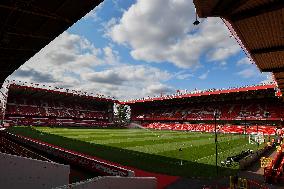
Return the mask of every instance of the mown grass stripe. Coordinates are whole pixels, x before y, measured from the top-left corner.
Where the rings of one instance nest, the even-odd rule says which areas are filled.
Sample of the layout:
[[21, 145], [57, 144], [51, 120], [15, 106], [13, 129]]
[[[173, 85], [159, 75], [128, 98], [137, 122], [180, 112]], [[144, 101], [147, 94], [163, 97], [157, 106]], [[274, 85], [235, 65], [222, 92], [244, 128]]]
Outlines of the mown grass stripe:
[[[159, 138], [155, 136], [151, 136], [153, 137], [135, 138], [130, 138], [122, 137], [115, 139], [112, 138], [112, 137], [102, 140], [97, 140], [92, 138], [88, 138], [82, 139], [83, 138], [78, 138], [78, 140], [81, 140], [86, 141], [91, 143], [104, 144], [109, 145], [113, 144], [117, 144], [117, 146], [123, 147], [123, 144], [126, 142], [130, 142], [138, 145], [139, 142], [147, 141], [151, 141], [152, 144], [155, 141], [164, 141], [162, 140], [169, 141], [174, 141], [174, 139], [177, 139], [181, 137], [169, 137], [163, 138], [159, 137]], [[184, 140], [188, 140], [191, 138], [200, 138], [198, 137], [191, 137], [183, 136]], [[71, 136], [70, 138], [72, 138]], [[122, 144], [119, 144], [120, 143]]]
[[[80, 129], [36, 127], [21, 127], [17, 128], [13, 127], [8, 129], [14, 132], [45, 141], [68, 149], [72, 149], [80, 152], [92, 155], [125, 165], [132, 166], [145, 170], [173, 175], [186, 176], [215, 176], [214, 157], [214, 136], [211, 132], [202, 134], [197, 132], [167, 131], [159, 131], [155, 130], [151, 131], [140, 129]], [[236, 153], [241, 149], [247, 146], [242, 144], [242, 140], [248, 141], [239, 135], [218, 134], [220, 158], [230, 153]], [[220, 170], [220, 174], [232, 175], [234, 170], [230, 168], [222, 168]], [[188, 156], [180, 157], [179, 148], [183, 149], [182, 153], [191, 153], [193, 156]], [[100, 144], [88, 142], [93, 139], [93, 142], [106, 140], [107, 142], [111, 141], [111, 143], [105, 144]], [[180, 158], [184, 158], [182, 167], [180, 165]], [[224, 147], [221, 146], [224, 142]], [[197, 158], [204, 157], [203, 159]], [[160, 135], [160, 137], [155, 136]]]
[[[187, 142], [195, 140], [207, 139], [212, 138], [213, 138], [211, 134], [211, 138], [206, 135], [185, 135], [183, 136], [178, 136], [180, 137], [172, 136], [166, 137], [150, 138], [148, 139], [144, 138], [145, 140], [139, 141], [135, 141], [130, 138], [126, 142], [112, 143], [106, 144], [108, 145], [116, 147], [120, 147], [124, 148], [131, 147], [135, 147], [149, 145], [162, 144], [166, 144], [171, 145], [171, 143], [176, 143], [178, 142], [183, 144], [183, 142]], [[220, 140], [226, 139], [229, 136], [219, 136]], [[209, 139], [211, 140], [213, 139]]]
[[[175, 150], [180, 148], [183, 146], [199, 146], [212, 143], [214, 142], [213, 136], [212, 138], [205, 139], [199, 140], [181, 142], [176, 142], [160, 144], [152, 144], [148, 145], [131, 147], [127, 147], [126, 149], [131, 150], [148, 153], [153, 153], [157, 154], [166, 151]], [[232, 139], [230, 138], [232, 137], [222, 137], [224, 138], [221, 140], [227, 141]], [[231, 138], [234, 139], [238, 138], [240, 137], [234, 136], [234, 137]]]
[[[81, 135], [87, 134], [88, 135], [110, 135], [108, 134], [115, 135], [137, 135], [137, 134], [141, 135], [145, 135], [149, 134], [154, 135], [183, 135], [186, 133], [178, 132], [103, 132], [97, 133], [99, 132], [86, 131], [88, 132], [82, 131], [69, 131], [64, 132], [60, 131], [56, 132], [47, 130], [39, 130], [39, 131], [51, 133], [56, 134], [76, 135], [80, 134]], [[200, 134], [202, 133], [194, 133], [196, 134]], [[209, 136], [211, 134], [207, 134]], [[207, 135], [205, 134], [203, 134], [203, 135]], [[189, 134], [191, 134], [190, 132]]]
[[[158, 154], [161, 155], [169, 157], [174, 157], [180, 159], [188, 160], [192, 160], [196, 161], [196, 159], [199, 159], [203, 157], [209, 156], [213, 154], [215, 154], [215, 145], [214, 143], [210, 143], [212, 144], [208, 144], [195, 146], [190, 147], [182, 148], [182, 151], [175, 150], [167, 151]], [[236, 140], [231, 140], [220, 142], [218, 144], [220, 147], [220, 149], [222, 145], [223, 150], [224, 150], [235, 147], [236, 146], [243, 145], [244, 141], [243, 139], [234, 139]]]
[[80, 139], [84, 140], [85, 139], [89, 141], [104, 140], [115, 140], [113, 139], [124, 140], [129, 141], [129, 139], [133, 139], [134, 142], [137, 138], [137, 141], [145, 139], [146, 140], [157, 140], [170, 139], [170, 138], [174, 140], [174, 139], [179, 138], [190, 138], [203, 137], [207, 137], [209, 136], [197, 135], [113, 135], [97, 136], [89, 135], [91, 136], [85, 135], [66, 135], [62, 135], [60, 136], [65, 136], [67, 137]]
[[[263, 144], [258, 147], [257, 145], [253, 144], [244, 143], [243, 145], [234, 146], [234, 147], [224, 150], [220, 150], [220, 152], [218, 154], [218, 162], [217, 162], [220, 167], [221, 165], [221, 161], [225, 161], [226, 158], [230, 156], [234, 156], [235, 155], [240, 154], [241, 151], [249, 149], [254, 151], [260, 148], [264, 147], [264, 144]], [[215, 153], [211, 155], [197, 160], [195, 161], [199, 163], [209, 164], [209, 165], [213, 163], [211, 162], [215, 162]], [[232, 167], [230, 168], [236, 169], [239, 167]]]
[[[198, 134], [194, 135], [184, 135], [179, 136], [173, 135], [175, 136], [169, 135], [159, 135], [160, 137], [155, 136], [145, 137], [143, 138], [139, 136], [138, 138], [136, 137], [123, 137], [105, 136], [101, 138], [90, 136], [85, 136], [84, 134], [84, 137], [81, 136], [59, 135], [69, 138], [77, 139], [82, 141], [91, 142], [89, 143], [103, 144], [111, 146], [120, 147], [124, 148], [134, 146], [141, 146], [146, 145], [159, 144], [177, 142], [190, 141], [191, 138], [196, 139], [194, 140], [205, 138], [203, 139], [208, 138], [208, 135]], [[220, 136], [221, 139], [224, 136]]]
[[49, 133], [54, 134], [62, 136], [67, 136], [79, 138], [89, 138], [91, 137], [99, 139], [100, 138], [104, 139], [109, 137], [114, 138], [120, 138], [124, 137], [131, 138], [141, 138], [149, 136], [158, 137], [162, 137], [160, 138], [167, 137], [173, 137], [186, 136], [190, 137], [195, 136], [211, 136], [209, 135], [198, 134], [194, 135], [190, 134], [187, 135], [183, 134], [172, 134], [168, 133], [164, 134], [146, 133], [135, 133], [127, 134], [129, 133], [118, 134], [114, 133], [116, 134], [111, 133], [109, 134], [102, 134], [86, 133], [62, 133], [46, 132]]
[[[68, 133], [77, 133], [102, 134], [102, 135], [107, 133], [114, 134], [125, 133], [129, 134], [133, 133], [133, 134], [137, 133], [141, 134], [142, 133], [155, 133], [160, 134], [158, 133], [167, 134], [173, 134], [182, 135], [186, 133], [192, 134], [191, 133], [191, 132], [178, 131], [160, 130], [154, 130], [136, 129], [132, 130], [132, 129], [109, 129], [68, 129], [64, 128], [66, 129], [46, 128], [38, 127], [37, 130], [45, 132], [61, 134]], [[199, 132], [194, 132], [194, 134], [202, 134]], [[201, 133], [204, 134], [211, 135], [211, 133]]]
[[[227, 159], [227, 157], [235, 155], [241, 151], [238, 151], [247, 147], [247, 146], [251, 146], [249, 144], [245, 144], [243, 145], [239, 145], [232, 147], [229, 149], [223, 150], [219, 152], [218, 153], [218, 162], [216, 163], [220, 164], [221, 161], [225, 160], [226, 157]], [[200, 158], [195, 160], [196, 162], [203, 163], [211, 163], [216, 160], [216, 156], [215, 154], [217, 153], [213, 153], [213, 154], [206, 156]]]
[[176, 137], [158, 138], [144, 138], [144, 140], [137, 141], [139, 140], [134, 141], [133, 139], [130, 139], [124, 142], [115, 143], [111, 143], [107, 144], [107, 145], [115, 147], [127, 148], [132, 147], [145, 146], [150, 145], [163, 144], [167, 144], [169, 145], [174, 142], [175, 143], [179, 142], [180, 143], [203, 139], [207, 138], [209, 137], [191, 136], [192, 137], [185, 136], [183, 137], [179, 136], [181, 137]]

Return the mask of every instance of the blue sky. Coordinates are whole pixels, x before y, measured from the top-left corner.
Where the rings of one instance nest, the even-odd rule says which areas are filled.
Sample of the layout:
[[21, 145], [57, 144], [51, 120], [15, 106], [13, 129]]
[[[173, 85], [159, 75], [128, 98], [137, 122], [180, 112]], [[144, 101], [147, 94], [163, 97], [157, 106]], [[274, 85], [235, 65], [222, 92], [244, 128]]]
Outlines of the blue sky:
[[269, 73], [261, 74], [255, 65], [251, 63], [230, 33], [220, 18], [213, 18], [201, 19], [201, 24], [197, 26], [192, 25], [195, 18], [194, 7], [192, 1], [182, 0], [106, 0], [38, 53], [15, 72], [8, 78], [24, 81], [80, 90], [114, 96], [120, 99], [129, 99], [175, 92], [177, 90], [185, 90], [216, 88], [226, 88], [234, 86], [252, 85], [271, 80]]

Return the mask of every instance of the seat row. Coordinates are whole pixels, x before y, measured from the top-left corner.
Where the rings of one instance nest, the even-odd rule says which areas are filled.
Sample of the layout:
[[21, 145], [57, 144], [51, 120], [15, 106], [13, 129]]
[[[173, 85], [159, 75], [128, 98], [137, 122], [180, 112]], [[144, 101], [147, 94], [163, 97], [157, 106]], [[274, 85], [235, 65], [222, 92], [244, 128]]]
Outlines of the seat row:
[[49, 107], [26, 106], [14, 105], [10, 105], [8, 104], [6, 111], [7, 116], [8, 115], [15, 115], [32, 116], [47, 117], [72, 118], [93, 118], [104, 119], [108, 119], [108, 117], [107, 112], [103, 111], [80, 110], [75, 110], [64, 108], [59, 108], [61, 109]]
[[132, 117], [133, 120], [185, 120], [214, 120], [214, 113], [216, 110], [219, 114], [217, 119], [228, 120], [232, 120], [245, 119], [249, 120], [270, 119], [281, 119], [284, 115], [283, 106], [276, 103], [262, 102], [255, 101], [241, 103], [231, 102], [225, 102], [228, 103], [223, 105], [221, 101], [217, 108], [215, 103], [189, 104], [185, 106], [158, 107], [154, 107], [141, 111], [134, 112], [134, 114]]
[[[214, 132], [215, 130], [215, 125], [213, 124], [203, 124], [175, 123], [165, 123], [156, 122], [152, 123], [146, 124], [141, 124], [146, 128], [150, 129], [167, 130], [176, 130], [187, 131], [208, 132]], [[249, 134], [258, 133], [262, 133], [266, 135], [275, 135], [276, 131], [276, 127], [274, 126], [255, 125], [247, 126], [245, 129], [245, 126], [241, 125], [218, 125], [220, 124], [216, 125], [216, 130], [220, 133], [232, 133], [245, 134], [243, 133]]]
[[269, 183], [277, 183], [279, 180], [284, 171], [284, 152], [283, 154], [284, 149], [284, 145], [283, 145], [279, 147], [276, 154], [274, 158], [264, 169], [264, 177], [266, 182]]
[[19, 117], [7, 117], [5, 120], [6, 123], [10, 125], [8, 126], [43, 126], [80, 126], [101, 127], [109, 126], [112, 124], [106, 120], [83, 119], [65, 119], [45, 118], [39, 118]]

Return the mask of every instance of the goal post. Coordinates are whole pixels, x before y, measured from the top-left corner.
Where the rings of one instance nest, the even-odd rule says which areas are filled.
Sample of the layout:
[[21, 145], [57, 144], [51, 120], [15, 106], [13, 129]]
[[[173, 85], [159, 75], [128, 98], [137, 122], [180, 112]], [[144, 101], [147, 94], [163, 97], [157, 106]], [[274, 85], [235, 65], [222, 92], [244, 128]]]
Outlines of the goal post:
[[256, 143], [261, 144], [265, 142], [265, 138], [263, 133], [253, 133], [255, 134], [250, 134], [249, 137], [249, 144], [254, 144]]

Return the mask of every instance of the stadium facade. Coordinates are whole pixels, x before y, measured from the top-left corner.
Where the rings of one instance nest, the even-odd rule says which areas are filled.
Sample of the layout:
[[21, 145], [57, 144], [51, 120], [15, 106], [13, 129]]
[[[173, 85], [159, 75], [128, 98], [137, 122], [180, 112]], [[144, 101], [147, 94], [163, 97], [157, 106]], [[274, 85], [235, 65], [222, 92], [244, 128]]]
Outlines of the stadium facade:
[[131, 106], [131, 120], [146, 127], [154, 129], [184, 130], [197, 131], [214, 132], [214, 121], [216, 120], [219, 126], [218, 131], [226, 133], [252, 133], [261, 132], [265, 134], [275, 134], [277, 127], [283, 126], [283, 112], [284, 104], [282, 100], [281, 94], [275, 84], [263, 85], [249, 86], [238, 88], [225, 89], [221, 90], [213, 89], [202, 91], [195, 91], [185, 94], [168, 95], [168, 96], [127, 101], [122, 103]]
[[6, 124], [11, 126], [15, 125], [36, 126], [42, 125], [47, 126], [101, 126], [99, 127], [110, 126], [113, 124], [113, 107], [115, 100], [108, 98], [95, 96], [91, 96], [84, 94], [79, 94], [72, 92], [62, 92], [57, 90], [38, 88], [30, 86], [11, 84], [9, 86], [6, 99], [7, 99], [4, 119]]
[[180, 130], [193, 131], [214, 132], [214, 122], [217, 121], [219, 132], [246, 134], [252, 133], [275, 134], [277, 127], [282, 127], [284, 114], [284, 104], [282, 98], [282, 94], [274, 83], [268, 84], [226, 89], [210, 89], [202, 91], [194, 91], [186, 93], [180, 93], [152, 98], [146, 98], [121, 102], [101, 95], [89, 95], [83, 91], [79, 93], [68, 89], [64, 91], [40, 88], [38, 84], [31, 86], [12, 83], [9, 86], [7, 93], [5, 111], [3, 117], [6, 126], [20, 125], [31, 126], [75, 126], [98, 127], [109, 127], [114, 126], [114, 104], [128, 105], [131, 109], [131, 122], [136, 123], [144, 127], [154, 129]]

